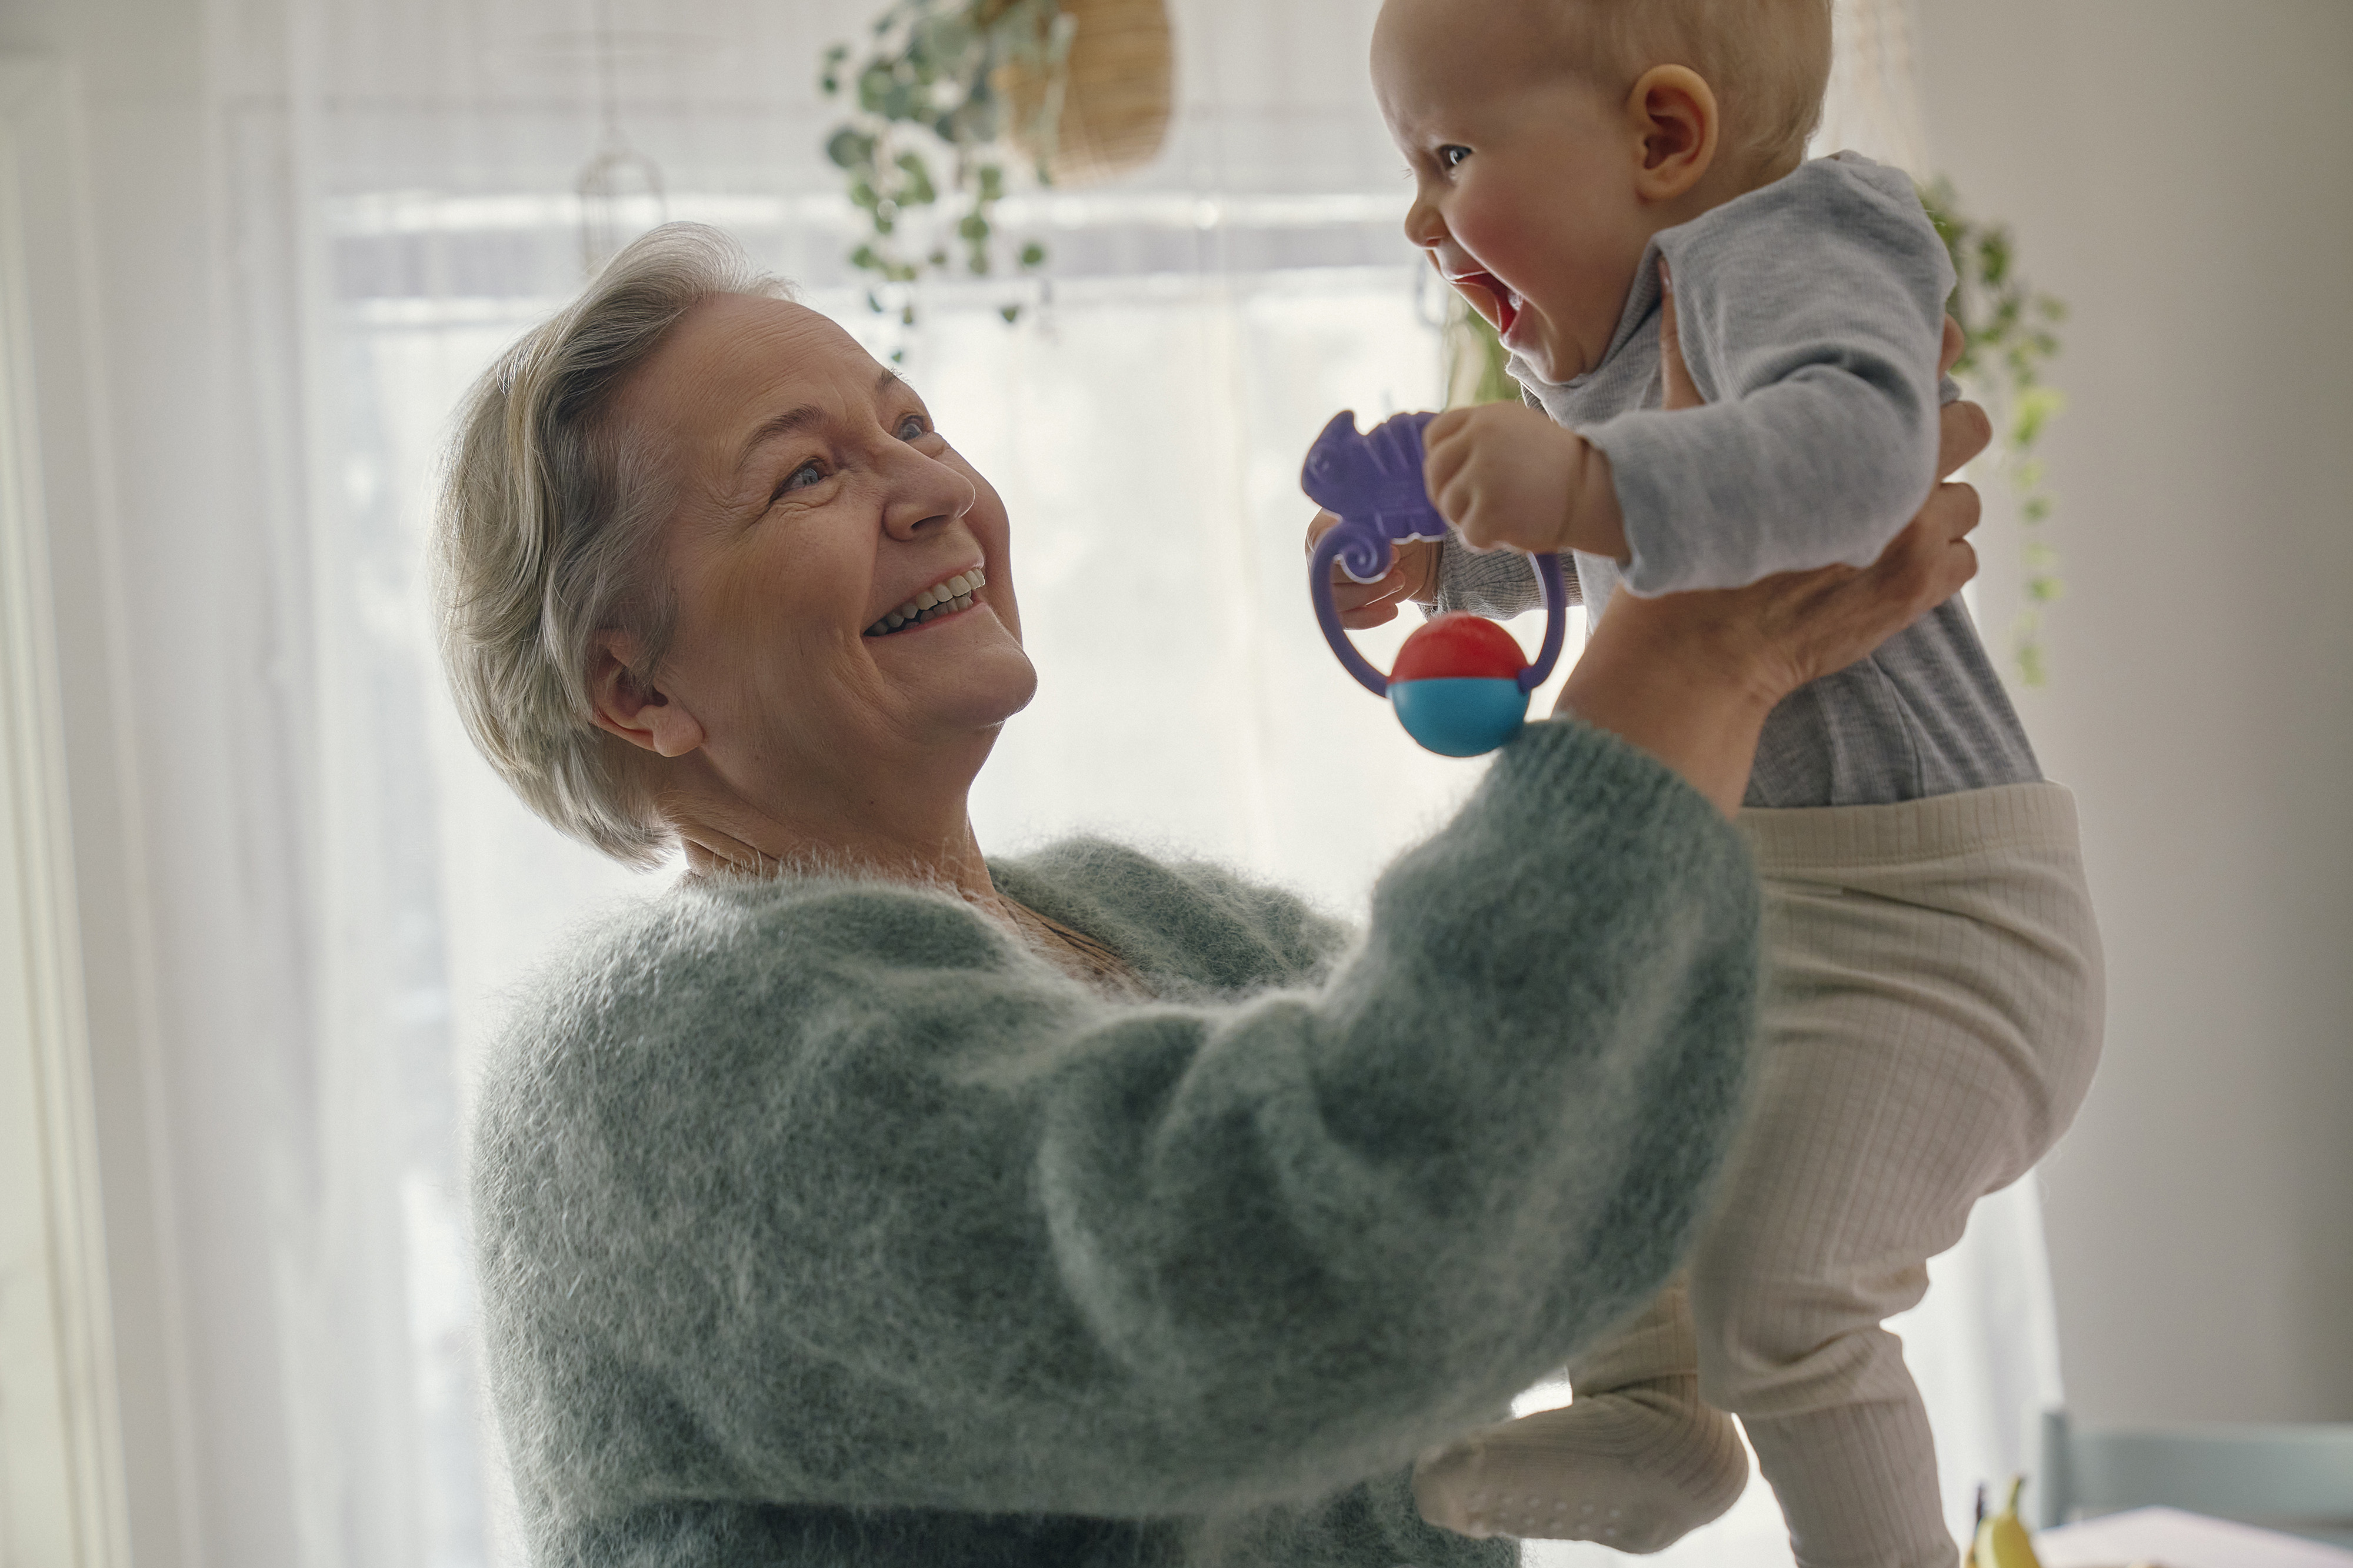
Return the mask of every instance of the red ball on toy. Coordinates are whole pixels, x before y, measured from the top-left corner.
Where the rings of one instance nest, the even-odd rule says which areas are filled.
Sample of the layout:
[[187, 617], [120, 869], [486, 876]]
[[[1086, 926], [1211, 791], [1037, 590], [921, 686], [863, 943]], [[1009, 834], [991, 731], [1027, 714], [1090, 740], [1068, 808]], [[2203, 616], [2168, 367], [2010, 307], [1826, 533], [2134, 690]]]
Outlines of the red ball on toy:
[[1465, 613], [1449, 613], [1433, 618], [1411, 634], [1400, 649], [1388, 679], [1393, 682], [1465, 678], [1515, 679], [1527, 665], [1517, 641], [1496, 622]]

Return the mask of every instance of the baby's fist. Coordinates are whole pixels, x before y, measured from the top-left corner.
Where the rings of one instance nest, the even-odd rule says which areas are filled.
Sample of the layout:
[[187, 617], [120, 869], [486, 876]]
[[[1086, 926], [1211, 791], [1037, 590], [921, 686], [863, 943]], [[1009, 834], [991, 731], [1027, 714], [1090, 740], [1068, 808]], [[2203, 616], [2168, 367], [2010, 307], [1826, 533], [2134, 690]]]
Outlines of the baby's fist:
[[1432, 502], [1469, 545], [1480, 549], [1511, 547], [1535, 554], [1576, 548], [1595, 549], [1617, 535], [1617, 510], [1605, 457], [1537, 410], [1518, 404], [1498, 403], [1443, 412], [1424, 431], [1426, 488]]

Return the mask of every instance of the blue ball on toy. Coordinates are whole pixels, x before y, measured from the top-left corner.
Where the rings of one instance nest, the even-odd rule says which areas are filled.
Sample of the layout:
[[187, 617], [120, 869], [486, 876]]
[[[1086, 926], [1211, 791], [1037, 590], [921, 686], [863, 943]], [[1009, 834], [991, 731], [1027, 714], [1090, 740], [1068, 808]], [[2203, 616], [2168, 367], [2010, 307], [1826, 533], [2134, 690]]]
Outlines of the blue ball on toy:
[[1505, 744], [1523, 725], [1528, 698], [1519, 680], [1527, 665], [1516, 642], [1496, 623], [1462, 613], [1437, 616], [1412, 634], [1402, 647], [1388, 679], [1388, 695], [1400, 721], [1415, 741], [1433, 752], [1454, 757], [1478, 756]]

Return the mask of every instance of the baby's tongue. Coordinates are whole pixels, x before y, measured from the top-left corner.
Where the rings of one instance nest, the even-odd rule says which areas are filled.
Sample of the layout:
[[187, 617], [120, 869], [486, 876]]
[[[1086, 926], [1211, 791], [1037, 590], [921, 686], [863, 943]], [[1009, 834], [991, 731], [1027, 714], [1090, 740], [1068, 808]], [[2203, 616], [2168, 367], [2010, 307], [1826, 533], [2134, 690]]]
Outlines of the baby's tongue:
[[1455, 280], [1454, 286], [1471, 306], [1501, 332], [1508, 331], [1516, 313], [1508, 290], [1493, 276], [1482, 273], [1466, 276]]

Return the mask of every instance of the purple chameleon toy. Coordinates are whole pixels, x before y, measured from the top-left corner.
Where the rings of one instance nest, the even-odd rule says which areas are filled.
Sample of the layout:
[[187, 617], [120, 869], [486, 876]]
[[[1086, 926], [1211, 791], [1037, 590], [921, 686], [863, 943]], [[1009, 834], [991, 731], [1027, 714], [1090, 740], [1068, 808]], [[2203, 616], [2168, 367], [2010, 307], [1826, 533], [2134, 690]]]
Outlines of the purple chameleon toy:
[[1533, 556], [1547, 611], [1546, 633], [1535, 665], [1525, 664], [1511, 636], [1494, 623], [1460, 613], [1437, 616], [1413, 633], [1400, 650], [1393, 676], [1384, 676], [1357, 652], [1342, 626], [1331, 590], [1335, 563], [1356, 583], [1375, 583], [1389, 571], [1397, 541], [1443, 539], [1448, 526], [1428, 498], [1423, 483], [1423, 432], [1433, 413], [1400, 414], [1360, 435], [1351, 410], [1332, 418], [1310, 448], [1301, 477], [1306, 495], [1342, 520], [1319, 540], [1310, 560], [1311, 595], [1321, 629], [1343, 666], [1376, 697], [1388, 697], [1409, 733], [1427, 749], [1450, 756], [1481, 755], [1506, 742], [1524, 722], [1528, 694], [1554, 671], [1565, 640], [1567, 598], [1556, 554]]

